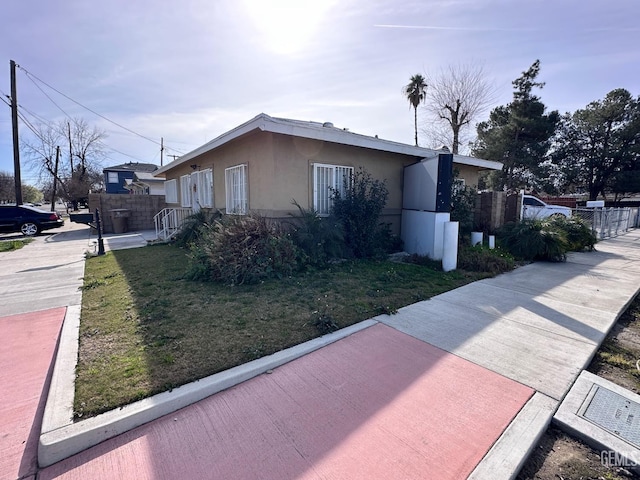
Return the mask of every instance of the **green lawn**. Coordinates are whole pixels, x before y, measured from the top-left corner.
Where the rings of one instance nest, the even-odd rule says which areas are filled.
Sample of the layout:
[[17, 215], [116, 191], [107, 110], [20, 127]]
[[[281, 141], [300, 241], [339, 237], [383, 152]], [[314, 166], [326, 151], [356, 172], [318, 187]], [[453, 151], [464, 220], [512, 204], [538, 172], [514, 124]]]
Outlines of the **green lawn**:
[[334, 324], [341, 328], [383, 313], [392, 313], [401, 307], [488, 276], [487, 274], [458, 271], [445, 273], [421, 265], [375, 261], [343, 262], [325, 270], [303, 273], [284, 279], [266, 281], [260, 284], [231, 287], [182, 279], [188, 266], [185, 251], [170, 245], [157, 246], [111, 252], [106, 255], [87, 259], [84, 282], [80, 334], [80, 349], [76, 383], [75, 414], [78, 419], [91, 416], [175, 387], [300, 343], [321, 335], [316, 323]]
[[34, 239], [28, 238], [27, 239], [11, 240], [0, 240], [0, 252], [4, 252], [16, 250], [21, 248], [29, 243]]

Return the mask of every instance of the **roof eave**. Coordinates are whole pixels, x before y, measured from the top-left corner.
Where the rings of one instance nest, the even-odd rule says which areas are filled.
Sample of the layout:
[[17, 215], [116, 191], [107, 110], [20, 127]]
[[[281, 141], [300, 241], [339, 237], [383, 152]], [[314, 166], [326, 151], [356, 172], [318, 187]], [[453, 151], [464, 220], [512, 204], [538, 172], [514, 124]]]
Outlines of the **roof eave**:
[[[164, 175], [167, 171], [177, 167], [228, 142], [244, 135], [254, 130], [258, 130], [304, 138], [312, 139], [394, 153], [410, 156], [417, 160], [433, 157], [444, 151], [414, 146], [354, 133], [331, 126], [300, 123], [271, 117], [262, 113], [252, 119], [212, 140], [153, 172], [154, 176]], [[458, 155], [454, 155], [454, 163], [474, 166], [485, 169], [497, 170], [502, 168], [502, 163]]]
[[266, 118], [271, 119], [268, 115], [261, 113], [252, 119], [233, 129], [220, 135], [212, 140], [165, 165], [152, 173], [156, 176], [163, 174], [167, 171], [177, 167], [194, 158], [210, 151], [218, 147], [255, 129], [259, 128], [260, 122]]

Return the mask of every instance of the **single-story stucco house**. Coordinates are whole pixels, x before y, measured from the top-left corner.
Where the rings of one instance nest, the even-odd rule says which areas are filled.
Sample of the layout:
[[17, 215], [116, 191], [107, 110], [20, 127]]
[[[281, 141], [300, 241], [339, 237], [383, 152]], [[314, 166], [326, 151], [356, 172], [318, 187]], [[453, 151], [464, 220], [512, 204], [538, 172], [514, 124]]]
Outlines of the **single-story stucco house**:
[[[385, 180], [389, 194], [382, 221], [390, 223], [395, 233], [400, 233], [405, 166], [436, 158], [447, 151], [423, 148], [354, 133], [327, 123], [275, 118], [263, 113], [153, 172], [157, 176], [165, 177], [165, 196], [168, 207], [178, 209], [214, 208], [228, 214], [245, 214], [250, 211], [272, 218], [290, 218], [289, 214], [298, 212], [293, 201], [305, 208], [313, 208], [321, 215], [329, 214], [331, 193], [329, 187], [341, 188], [344, 177], [362, 167], [376, 179]], [[453, 166], [467, 185], [476, 185], [481, 171], [501, 169], [501, 163], [459, 155], [453, 155]]]

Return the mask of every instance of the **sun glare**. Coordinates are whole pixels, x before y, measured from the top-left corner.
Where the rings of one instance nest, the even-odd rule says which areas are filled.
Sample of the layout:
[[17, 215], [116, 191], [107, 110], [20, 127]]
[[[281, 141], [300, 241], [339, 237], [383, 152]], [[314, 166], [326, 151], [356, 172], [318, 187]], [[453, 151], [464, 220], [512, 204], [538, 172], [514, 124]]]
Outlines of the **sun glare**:
[[302, 50], [317, 32], [320, 24], [326, 13], [333, 5], [335, 1], [309, 0], [244, 0], [244, 4], [260, 38], [264, 40], [266, 47], [276, 53], [283, 54], [293, 54]]

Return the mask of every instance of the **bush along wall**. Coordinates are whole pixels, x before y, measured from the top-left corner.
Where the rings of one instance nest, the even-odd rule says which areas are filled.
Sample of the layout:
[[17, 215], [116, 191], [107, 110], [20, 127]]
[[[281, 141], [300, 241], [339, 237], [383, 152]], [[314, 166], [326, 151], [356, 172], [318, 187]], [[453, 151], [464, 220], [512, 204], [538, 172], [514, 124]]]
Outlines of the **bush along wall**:
[[289, 232], [280, 223], [271, 222], [264, 217], [254, 214], [243, 216], [228, 215], [214, 221], [199, 232], [199, 240], [190, 246], [191, 267], [188, 276], [192, 279], [210, 280], [230, 285], [253, 284], [267, 278], [288, 276], [300, 268], [301, 252], [294, 243]]
[[360, 168], [346, 181], [343, 190], [332, 189], [332, 197], [333, 205], [331, 213], [341, 225], [343, 230], [345, 246], [350, 255], [357, 258], [369, 258], [384, 255], [390, 249], [397, 247], [397, 242], [392, 238], [390, 230], [387, 225], [380, 224], [380, 216], [386, 204], [388, 193], [385, 181], [374, 179], [365, 169]]
[[574, 251], [593, 250], [597, 238], [592, 233], [590, 227], [582, 219], [575, 217], [569, 218], [551, 217], [543, 220], [527, 219], [514, 223], [505, 224], [498, 232], [498, 239], [501, 245], [516, 258], [531, 261], [536, 260], [559, 261], [565, 261], [567, 252]]
[[312, 209], [304, 209], [294, 200], [299, 212], [290, 222], [271, 221], [255, 213], [243, 216], [200, 213], [189, 218], [176, 242], [180, 246], [188, 248], [191, 263], [187, 278], [194, 280], [210, 280], [233, 285], [258, 282], [267, 278], [287, 276], [305, 267], [324, 267], [334, 260], [352, 257], [359, 258], [381, 257], [388, 253], [401, 250], [401, 240], [392, 234], [388, 225], [380, 223], [380, 217], [388, 196], [386, 182], [374, 179], [364, 169], [360, 169], [349, 177], [342, 189], [332, 191], [333, 207], [329, 216], [321, 217]]

